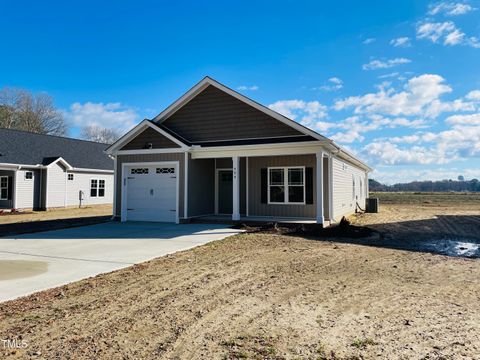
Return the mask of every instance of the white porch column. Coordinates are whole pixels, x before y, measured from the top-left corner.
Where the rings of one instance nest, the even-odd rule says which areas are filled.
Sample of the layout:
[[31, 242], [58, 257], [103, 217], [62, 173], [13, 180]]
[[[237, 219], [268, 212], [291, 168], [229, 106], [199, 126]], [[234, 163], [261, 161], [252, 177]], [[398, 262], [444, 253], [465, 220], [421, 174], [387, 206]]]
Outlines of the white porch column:
[[323, 193], [323, 157], [324, 153], [319, 151], [316, 155], [316, 222], [323, 225], [324, 220], [323, 205], [324, 194]]
[[232, 188], [233, 197], [232, 220], [240, 220], [240, 162], [238, 156], [232, 156], [232, 173], [233, 179], [232, 184], [233, 190]]

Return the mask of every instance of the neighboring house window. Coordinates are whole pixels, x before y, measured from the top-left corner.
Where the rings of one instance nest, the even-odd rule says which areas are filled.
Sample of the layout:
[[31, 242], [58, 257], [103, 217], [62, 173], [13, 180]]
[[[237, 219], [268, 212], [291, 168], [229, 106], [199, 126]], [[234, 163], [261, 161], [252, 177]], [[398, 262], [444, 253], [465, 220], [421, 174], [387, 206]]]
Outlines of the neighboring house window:
[[91, 179], [91, 185], [90, 196], [93, 197], [104, 197], [105, 195], [105, 180], [97, 179]]
[[91, 185], [90, 196], [93, 197], [97, 197], [98, 193], [98, 180], [96, 179], [91, 179]]
[[281, 168], [268, 168], [268, 203], [273, 204], [305, 204], [305, 167], [283, 167]]
[[98, 195], [100, 197], [104, 197], [105, 195], [105, 180], [99, 180], [99, 184]]
[[25, 179], [28, 180], [32, 180], [33, 178], [33, 172], [29, 171], [25, 172]]
[[0, 179], [0, 200], [8, 200], [8, 177], [6, 176], [1, 176]]
[[74, 174], [68, 174], [68, 180], [73, 181], [74, 179]]

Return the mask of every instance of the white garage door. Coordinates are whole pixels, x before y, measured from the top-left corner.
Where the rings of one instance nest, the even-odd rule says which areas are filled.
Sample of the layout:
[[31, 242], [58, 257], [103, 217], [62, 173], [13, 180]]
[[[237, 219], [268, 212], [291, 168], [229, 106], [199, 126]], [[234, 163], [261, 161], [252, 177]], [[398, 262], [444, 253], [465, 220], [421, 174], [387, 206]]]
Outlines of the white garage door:
[[126, 220], [137, 221], [175, 222], [177, 218], [176, 208], [177, 204], [177, 169], [175, 165], [161, 165], [137, 166], [132, 165], [125, 168], [126, 174], [126, 187], [127, 192], [126, 201]]

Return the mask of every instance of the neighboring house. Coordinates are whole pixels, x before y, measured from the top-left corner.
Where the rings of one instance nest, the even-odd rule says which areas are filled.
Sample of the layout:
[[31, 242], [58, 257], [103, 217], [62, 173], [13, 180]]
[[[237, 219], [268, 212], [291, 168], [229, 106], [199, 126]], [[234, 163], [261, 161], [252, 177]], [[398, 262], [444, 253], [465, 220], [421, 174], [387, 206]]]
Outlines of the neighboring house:
[[355, 211], [357, 203], [363, 208], [368, 192], [368, 166], [327, 138], [232, 90], [210, 78], [206, 77], [151, 121], [146, 119], [108, 148], [107, 153], [115, 157], [116, 180], [114, 214], [123, 221], [130, 220], [180, 222], [203, 216], [228, 215], [231, 219], [288, 220], [314, 221], [320, 223], [335, 221]]
[[8, 129], [0, 129], [0, 209], [45, 209], [80, 205], [80, 198], [82, 193], [82, 205], [108, 204], [113, 202], [113, 161], [104, 151], [109, 145], [93, 142]]

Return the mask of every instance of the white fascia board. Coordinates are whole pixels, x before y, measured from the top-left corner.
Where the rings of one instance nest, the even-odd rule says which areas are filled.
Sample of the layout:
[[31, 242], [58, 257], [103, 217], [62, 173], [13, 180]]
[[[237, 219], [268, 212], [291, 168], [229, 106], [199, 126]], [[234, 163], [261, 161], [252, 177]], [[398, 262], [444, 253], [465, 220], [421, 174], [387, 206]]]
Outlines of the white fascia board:
[[155, 130], [159, 133], [164, 136], [178, 145], [183, 149], [189, 148], [188, 146], [171, 135], [159, 127], [148, 120], [144, 120], [128, 132], [108, 148], [104, 152], [110, 155], [114, 155], [118, 153], [120, 148], [127, 143], [137, 136], [143, 131], [149, 127]]
[[192, 148], [191, 153], [193, 159], [211, 158], [218, 158], [238, 156], [242, 157], [271, 156], [296, 155], [309, 154], [314, 154], [326, 147], [320, 142], [304, 142], [302, 143], [255, 145], [221, 147]]
[[68, 169], [66, 170], [72, 170], [73, 168], [66, 160], [61, 157], [60, 157], [53, 162], [46, 166], [46, 168], [50, 168], [54, 165], [60, 162], [61, 163]]
[[211, 85], [247, 104], [285, 124], [306, 135], [309, 135], [321, 141], [332, 141], [327, 138], [311, 130], [265, 106], [231, 89], [211, 78], [206, 77], [198, 83], [152, 120], [155, 122], [161, 123], [189, 102], [193, 98], [210, 85]]
[[82, 172], [97, 173], [114, 174], [114, 170], [95, 169], [83, 168], [72, 168], [67, 171], [72, 172]]

